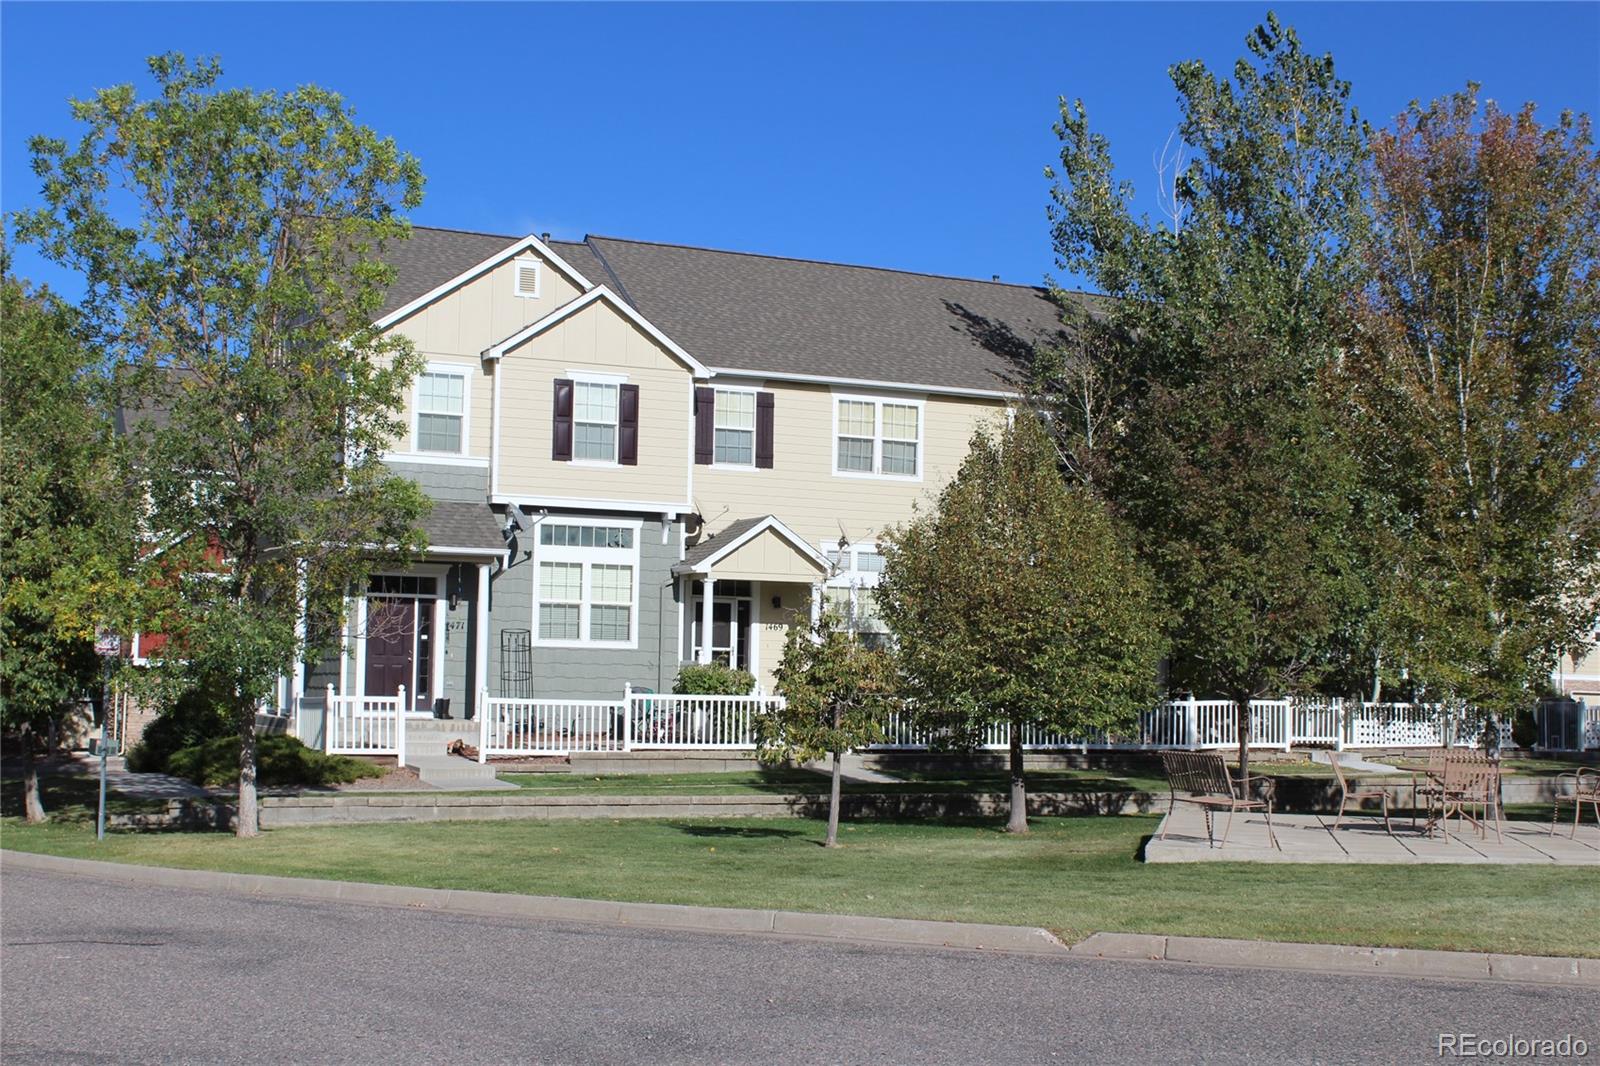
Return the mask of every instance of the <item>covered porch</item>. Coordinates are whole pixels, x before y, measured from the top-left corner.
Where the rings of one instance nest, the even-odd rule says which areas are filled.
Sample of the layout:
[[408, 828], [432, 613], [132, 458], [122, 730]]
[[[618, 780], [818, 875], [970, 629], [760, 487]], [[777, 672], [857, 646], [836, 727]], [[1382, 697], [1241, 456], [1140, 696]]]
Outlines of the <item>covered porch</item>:
[[681, 615], [679, 656], [684, 663], [718, 663], [750, 672], [760, 690], [770, 693], [789, 627], [809, 621], [817, 609], [820, 588], [832, 571], [828, 558], [773, 515], [733, 521], [685, 550], [684, 559], [672, 568]]

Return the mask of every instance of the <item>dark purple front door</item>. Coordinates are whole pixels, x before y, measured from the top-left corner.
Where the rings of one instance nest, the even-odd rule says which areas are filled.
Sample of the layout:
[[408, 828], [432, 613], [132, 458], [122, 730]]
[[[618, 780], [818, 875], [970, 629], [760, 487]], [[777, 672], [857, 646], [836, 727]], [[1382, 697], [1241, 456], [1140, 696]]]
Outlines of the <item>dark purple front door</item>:
[[[416, 638], [416, 603], [410, 599], [370, 597], [367, 604], [367, 630], [365, 691], [367, 695], [391, 697], [398, 694], [400, 686], [413, 687]], [[408, 692], [408, 699], [418, 695], [414, 692]]]

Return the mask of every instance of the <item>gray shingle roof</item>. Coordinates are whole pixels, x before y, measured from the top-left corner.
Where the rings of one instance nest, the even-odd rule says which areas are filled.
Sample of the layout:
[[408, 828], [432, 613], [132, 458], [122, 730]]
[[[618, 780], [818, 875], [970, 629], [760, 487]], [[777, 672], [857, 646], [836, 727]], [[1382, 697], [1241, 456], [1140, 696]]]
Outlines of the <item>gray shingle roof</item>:
[[[551, 241], [552, 249], [594, 284], [608, 285], [703, 363], [717, 368], [897, 382], [963, 389], [1010, 390], [1022, 379], [1032, 345], [1062, 335], [1057, 308], [1043, 288], [808, 260], [591, 236], [583, 242]], [[393, 244], [386, 255], [398, 271], [384, 308], [385, 314], [503, 250], [519, 238], [416, 226], [409, 241]], [[1100, 298], [1077, 296], [1086, 308]]]
[[418, 523], [427, 535], [430, 548], [460, 548], [501, 551], [505, 549], [505, 541], [501, 533], [502, 522], [486, 503], [472, 503], [436, 501], [431, 511]]
[[730, 523], [715, 533], [702, 538], [699, 542], [685, 550], [684, 559], [673, 569], [690, 569], [770, 517], [766, 515], [741, 519]]
[[713, 367], [991, 390], [1013, 389], [1023, 374], [1032, 344], [1060, 335], [1059, 313], [1045, 290], [1036, 287], [591, 236], [588, 240], [620, 280], [637, 309], [697, 358]]
[[395, 269], [396, 275], [378, 317], [382, 317], [491, 257], [521, 238], [414, 226], [409, 239], [389, 244], [382, 257]]

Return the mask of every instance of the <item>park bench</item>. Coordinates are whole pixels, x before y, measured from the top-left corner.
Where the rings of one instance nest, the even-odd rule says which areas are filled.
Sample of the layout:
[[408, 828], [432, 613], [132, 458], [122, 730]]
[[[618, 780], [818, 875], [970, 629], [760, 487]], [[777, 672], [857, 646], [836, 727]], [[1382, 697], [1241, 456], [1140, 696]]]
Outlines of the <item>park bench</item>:
[[1160, 755], [1169, 784], [1171, 799], [1168, 818], [1163, 823], [1160, 838], [1164, 840], [1178, 802], [1194, 804], [1204, 812], [1209, 847], [1220, 846], [1214, 841], [1213, 820], [1216, 812], [1225, 810], [1229, 813], [1220, 845], [1226, 845], [1235, 811], [1261, 810], [1265, 814], [1268, 836], [1274, 848], [1281, 850], [1271, 824], [1271, 799], [1251, 799], [1248, 781], [1239, 781], [1231, 775], [1222, 756], [1213, 752], [1160, 751]]

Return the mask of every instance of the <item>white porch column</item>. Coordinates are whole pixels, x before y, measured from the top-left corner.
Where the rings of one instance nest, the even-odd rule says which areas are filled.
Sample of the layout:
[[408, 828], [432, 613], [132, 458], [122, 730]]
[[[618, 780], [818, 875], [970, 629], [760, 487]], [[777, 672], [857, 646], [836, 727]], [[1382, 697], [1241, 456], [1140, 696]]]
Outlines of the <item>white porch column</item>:
[[708, 664], [712, 661], [714, 582], [711, 572], [708, 568], [703, 580], [703, 592], [701, 608], [701, 642], [696, 650], [696, 661], [701, 664]]
[[307, 568], [304, 559], [297, 562], [297, 610], [295, 626], [295, 633], [297, 648], [296, 660], [286, 696], [289, 709], [297, 708], [302, 697], [309, 667], [306, 658], [308, 600], [307, 587]]
[[[488, 690], [488, 675], [490, 624], [489, 605], [490, 583], [490, 564], [486, 562], [477, 565], [477, 590], [475, 604], [475, 649], [474, 676], [471, 689], [479, 699]], [[472, 709], [474, 716], [482, 715], [483, 709], [476, 698]]]

